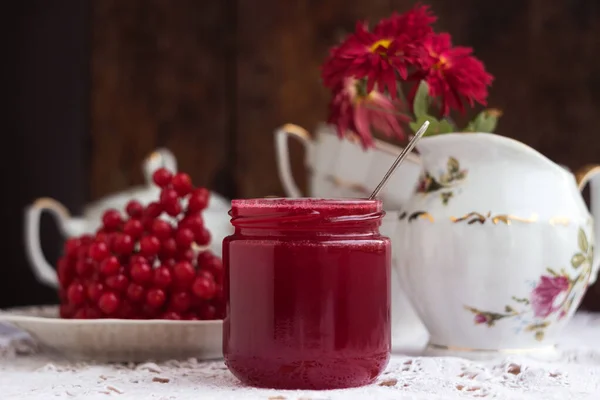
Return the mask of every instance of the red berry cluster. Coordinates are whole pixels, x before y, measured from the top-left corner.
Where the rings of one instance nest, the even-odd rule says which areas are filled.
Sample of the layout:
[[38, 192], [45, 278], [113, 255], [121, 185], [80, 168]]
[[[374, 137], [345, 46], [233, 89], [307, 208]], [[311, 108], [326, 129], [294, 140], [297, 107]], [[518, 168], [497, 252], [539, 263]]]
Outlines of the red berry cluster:
[[182, 173], [173, 174], [166, 169], [162, 168], [153, 173], [153, 182], [161, 188], [159, 201], [150, 203], [145, 207], [135, 200], [130, 201], [125, 208], [126, 217], [113, 208], [103, 214], [102, 225], [95, 235], [87, 235], [67, 240], [64, 247], [64, 253], [58, 263], [58, 274], [60, 285], [59, 295], [61, 300], [60, 313], [62, 318], [94, 319], [98, 318], [200, 320], [223, 319], [224, 305], [222, 289], [223, 267], [221, 259], [207, 250], [199, 251], [210, 243], [211, 235], [204, 225], [202, 213], [209, 203], [209, 191], [204, 188], [194, 188], [189, 175]]

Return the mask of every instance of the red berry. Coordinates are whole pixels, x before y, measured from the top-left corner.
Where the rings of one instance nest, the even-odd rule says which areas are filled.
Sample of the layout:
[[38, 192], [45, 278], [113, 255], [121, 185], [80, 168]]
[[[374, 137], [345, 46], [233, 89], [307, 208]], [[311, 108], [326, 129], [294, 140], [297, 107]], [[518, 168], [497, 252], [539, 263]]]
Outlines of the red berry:
[[123, 228], [123, 233], [124, 233], [130, 236], [135, 239], [138, 239], [142, 234], [144, 230], [144, 227], [141, 221], [136, 219], [129, 219], [125, 224]]
[[148, 263], [148, 259], [138, 254], [135, 254], [130, 257], [130, 262], [131, 264], [140, 263]]
[[153, 173], [152, 178], [155, 184], [160, 187], [163, 188], [167, 186], [171, 183], [172, 178], [172, 174], [168, 169], [164, 168], [159, 168]]
[[110, 256], [101, 262], [100, 267], [100, 271], [103, 275], [107, 276], [111, 276], [116, 274], [120, 271], [121, 266], [118, 259], [114, 256]]
[[203, 304], [201, 308], [199, 313], [202, 320], [212, 320], [216, 318], [217, 311], [215, 307], [213, 305], [209, 304]]
[[128, 279], [125, 275], [121, 274], [116, 274], [118, 275], [113, 275], [106, 278], [105, 282], [108, 287], [116, 291], [121, 292], [125, 292], [127, 289], [129, 284], [129, 280]]
[[74, 277], [74, 269], [72, 265], [69, 260], [63, 257], [59, 259], [57, 266], [57, 272], [59, 280], [61, 287], [67, 287], [71, 282]]
[[131, 200], [127, 203], [126, 208], [126, 213], [132, 218], [139, 218], [142, 216], [144, 208], [140, 202], [136, 200]]
[[72, 304], [61, 304], [59, 308], [59, 313], [61, 318], [72, 318], [76, 310], [75, 306]]
[[112, 247], [115, 253], [123, 255], [129, 254], [133, 251], [135, 243], [131, 236], [127, 234], [121, 233], [115, 237]]
[[194, 278], [196, 277], [196, 273], [191, 263], [187, 261], [181, 261], [176, 264], [173, 268], [173, 272], [175, 281], [178, 285], [181, 285], [189, 287], [193, 282]]
[[167, 259], [162, 263], [163, 265], [172, 269], [177, 262], [175, 259]]
[[130, 275], [133, 281], [140, 284], [144, 284], [150, 282], [153, 277], [153, 273], [152, 269], [149, 264], [145, 263], [135, 263], [131, 264]]
[[152, 232], [154, 236], [161, 240], [165, 240], [171, 237], [172, 233], [173, 233], [173, 229], [170, 223], [164, 220], [160, 219], [154, 219], [152, 226]]
[[159, 255], [162, 260], [164, 260], [175, 257], [177, 253], [177, 244], [174, 238], [169, 238], [165, 240], [164, 240], [161, 245], [161, 249]]
[[192, 181], [189, 175], [185, 173], [178, 173], [173, 176], [171, 183], [175, 191], [181, 196], [185, 196], [190, 193], [193, 189]]
[[144, 216], [141, 220], [142, 224], [143, 227], [145, 232], [151, 233], [152, 229], [152, 226], [155, 219], [148, 216]]
[[217, 285], [217, 287], [215, 295], [213, 299], [213, 300], [221, 302], [224, 301], [225, 297], [224, 296], [224, 290], [223, 285]]
[[130, 283], [127, 289], [127, 296], [131, 301], [135, 302], [139, 302], [143, 300], [145, 296], [145, 292], [144, 288], [140, 285], [135, 283]]
[[81, 245], [77, 251], [77, 253], [76, 258], [79, 259], [88, 257], [89, 249], [89, 245]]
[[194, 233], [189, 229], [185, 228], [181, 228], [177, 230], [175, 238], [177, 245], [179, 249], [188, 249], [194, 241]]
[[89, 256], [94, 260], [98, 262], [100, 262], [107, 258], [110, 254], [107, 244], [103, 242], [98, 242], [92, 244], [89, 249]]
[[158, 217], [162, 213], [163, 209], [160, 203], [156, 202], [152, 202], [147, 205], [147, 206], [144, 212], [144, 217], [148, 217], [153, 219]]
[[107, 232], [101, 229], [97, 231], [94, 241], [96, 242], [100, 242], [109, 243], [111, 238], [110, 233]]
[[118, 317], [122, 319], [133, 319], [138, 315], [139, 311], [130, 301], [126, 300], [124, 300], [121, 304], [117, 312]]
[[69, 287], [67, 291], [67, 296], [69, 303], [76, 305], [80, 305], [85, 303], [86, 298], [85, 294], [85, 290], [82, 284], [78, 283], [72, 283]]
[[203, 299], [209, 300], [215, 296], [216, 290], [216, 284], [214, 281], [201, 276], [196, 278], [193, 283], [192, 287], [192, 291], [196, 297]]
[[95, 266], [94, 262], [90, 259], [85, 258], [83, 259], [79, 259], [76, 264], [76, 271], [78, 276], [83, 277], [87, 277], [91, 276], [94, 272], [95, 268]]
[[195, 241], [198, 245], [203, 246], [205, 246], [209, 244], [211, 240], [211, 235], [210, 233], [207, 229], [203, 228], [202, 231], [195, 235]]
[[195, 235], [199, 235], [202, 231], [204, 227], [204, 222], [202, 216], [198, 214], [187, 216], [180, 221], [178, 225], [179, 229], [186, 228], [192, 231]]
[[190, 248], [189, 248], [185, 250], [180, 250], [177, 254], [177, 261], [187, 261], [191, 263], [194, 259], [195, 255], [194, 251]]
[[81, 245], [81, 240], [77, 238], [70, 238], [65, 242], [64, 247], [64, 254], [68, 257], [74, 257], [77, 255], [77, 251]]
[[120, 299], [118, 298], [116, 294], [109, 292], [102, 294], [98, 302], [98, 307], [104, 314], [111, 315], [115, 313], [119, 307], [120, 303]]
[[170, 305], [173, 311], [182, 313], [188, 310], [191, 305], [191, 297], [189, 293], [183, 291], [174, 293], [171, 297]]
[[223, 305], [219, 307], [216, 307], [216, 314], [215, 319], [221, 319], [221, 320], [225, 319], [225, 314], [226, 314], [224, 305]]
[[193, 191], [188, 200], [188, 212], [196, 212], [205, 209], [208, 205], [210, 193], [206, 188], [200, 188]]
[[172, 282], [172, 278], [171, 273], [168, 267], [164, 266], [160, 266], [160, 267], [154, 270], [154, 274], [153, 281], [154, 285], [160, 288], [165, 288], [169, 286]]
[[204, 263], [202, 267], [213, 273], [217, 281], [220, 281], [220, 279], [223, 275], [224, 271], [223, 264], [221, 259], [215, 256], [212, 257], [212, 258]]
[[86, 319], [86, 310], [83, 308], [79, 309], [78, 309], [73, 316], [73, 319]]
[[58, 291], [58, 295], [61, 303], [67, 303], [68, 301], [67, 295], [66, 293], [68, 286], [64, 287], [59, 287]]
[[212, 272], [205, 269], [201, 270], [198, 270], [197, 273], [197, 277], [203, 277], [210, 280], [215, 280], [215, 278]]
[[93, 238], [92, 235], [86, 234], [84, 235], [83, 235], [79, 238], [81, 242], [81, 245], [84, 246], [91, 244], [93, 242]]
[[141, 310], [140, 314], [143, 319], [153, 319], [157, 317], [160, 311], [160, 310], [154, 308], [149, 306], [148, 304], [143, 304], [141, 308]]
[[97, 302], [102, 294], [104, 290], [104, 286], [102, 283], [98, 282], [93, 282], [88, 284], [87, 289], [87, 295], [89, 299], [93, 302]]
[[161, 289], [150, 289], [147, 294], [146, 297], [146, 304], [153, 308], [158, 308], [162, 306], [165, 302], [166, 301], [166, 297], [165, 292]]
[[180, 315], [180, 314], [177, 313], [172, 311], [171, 311], [164, 313], [161, 317], [161, 319], [174, 320], [180, 320], [182, 319]]
[[197, 263], [198, 267], [205, 268], [205, 266], [209, 264], [216, 256], [209, 250], [206, 250], [199, 253], [198, 252], [197, 259]]
[[165, 212], [170, 216], [175, 217], [179, 215], [182, 211], [182, 207], [180, 203], [176, 202], [165, 206]]
[[145, 236], [140, 241], [140, 252], [143, 256], [150, 257], [157, 255], [160, 249], [160, 242], [158, 238], [154, 236]]
[[179, 196], [175, 190], [170, 188], [166, 188], [161, 191], [160, 196], [160, 203], [165, 209], [166, 211], [166, 207], [172, 204], [178, 203], [179, 201]]
[[89, 319], [98, 319], [102, 317], [102, 315], [100, 311], [97, 308], [93, 307], [87, 307], [85, 310], [86, 318]]
[[184, 320], [199, 320], [199, 317], [194, 313], [186, 313], [183, 317]]
[[110, 210], [105, 211], [102, 218], [102, 222], [105, 228], [110, 231], [118, 229], [122, 223], [122, 219], [120, 214], [117, 210], [113, 209], [108, 209]]

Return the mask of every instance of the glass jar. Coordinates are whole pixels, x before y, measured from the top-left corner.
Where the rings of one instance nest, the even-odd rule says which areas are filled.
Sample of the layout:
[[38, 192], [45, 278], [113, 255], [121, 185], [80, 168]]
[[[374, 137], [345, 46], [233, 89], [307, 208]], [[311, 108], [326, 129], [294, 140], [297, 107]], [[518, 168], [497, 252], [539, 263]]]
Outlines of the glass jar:
[[391, 345], [390, 294], [391, 252], [389, 239], [380, 235], [379, 229], [384, 213], [379, 200], [281, 199], [233, 200], [230, 213], [235, 232], [223, 241], [223, 257], [225, 272], [224, 288], [227, 301], [223, 349], [226, 364], [232, 373], [243, 382], [252, 386], [286, 389], [329, 389], [361, 386], [373, 382], [388, 364]]

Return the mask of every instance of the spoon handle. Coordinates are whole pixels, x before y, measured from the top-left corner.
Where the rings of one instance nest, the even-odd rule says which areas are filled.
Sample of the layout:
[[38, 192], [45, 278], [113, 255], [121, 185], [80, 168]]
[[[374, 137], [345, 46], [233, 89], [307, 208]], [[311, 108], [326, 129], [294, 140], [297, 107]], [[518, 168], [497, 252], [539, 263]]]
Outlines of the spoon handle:
[[425, 121], [408, 144], [402, 151], [396, 159], [390, 168], [386, 173], [381, 181], [369, 197], [369, 201], [375, 198], [383, 188], [393, 173], [400, 164], [412, 150], [418, 141], [423, 135], [427, 129], [429, 125], [429, 121]]

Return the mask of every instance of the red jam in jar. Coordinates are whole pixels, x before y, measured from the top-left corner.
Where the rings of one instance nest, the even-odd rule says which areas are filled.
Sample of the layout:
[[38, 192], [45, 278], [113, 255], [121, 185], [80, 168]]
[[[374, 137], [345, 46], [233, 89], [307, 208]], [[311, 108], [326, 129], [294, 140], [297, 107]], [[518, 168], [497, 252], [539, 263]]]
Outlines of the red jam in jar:
[[384, 213], [379, 200], [279, 199], [233, 200], [230, 213], [235, 232], [223, 241], [223, 257], [225, 268], [224, 288], [227, 301], [223, 349], [226, 364], [232, 373], [243, 382], [253, 386], [283, 389], [331, 389], [361, 386], [373, 382], [388, 364], [391, 344], [390, 297], [391, 252], [389, 239], [380, 235], [379, 228]]

